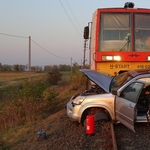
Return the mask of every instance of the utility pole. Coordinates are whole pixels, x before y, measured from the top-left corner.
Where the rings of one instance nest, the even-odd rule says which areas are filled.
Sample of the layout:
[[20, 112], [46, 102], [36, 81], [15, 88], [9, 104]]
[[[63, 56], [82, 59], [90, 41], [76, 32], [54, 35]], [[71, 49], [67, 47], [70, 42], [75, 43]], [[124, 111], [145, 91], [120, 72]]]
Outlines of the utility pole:
[[29, 81], [31, 81], [31, 36], [29, 36]]
[[85, 67], [85, 56], [86, 46], [86, 42], [87, 40], [85, 38], [84, 45], [84, 51], [83, 64], [83, 70]]
[[72, 56], [71, 58], [71, 74], [72, 72]]

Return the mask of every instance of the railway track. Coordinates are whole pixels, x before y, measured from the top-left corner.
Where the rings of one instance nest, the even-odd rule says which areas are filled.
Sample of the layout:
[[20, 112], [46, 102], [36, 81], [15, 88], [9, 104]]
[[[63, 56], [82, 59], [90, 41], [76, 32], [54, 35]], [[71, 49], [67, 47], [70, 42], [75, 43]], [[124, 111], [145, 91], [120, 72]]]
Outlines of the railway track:
[[150, 125], [149, 127], [147, 123], [136, 123], [135, 126], [135, 131], [137, 132], [133, 132], [123, 125], [121, 124], [111, 124], [112, 133], [113, 149], [116, 150], [149, 150], [150, 148]]

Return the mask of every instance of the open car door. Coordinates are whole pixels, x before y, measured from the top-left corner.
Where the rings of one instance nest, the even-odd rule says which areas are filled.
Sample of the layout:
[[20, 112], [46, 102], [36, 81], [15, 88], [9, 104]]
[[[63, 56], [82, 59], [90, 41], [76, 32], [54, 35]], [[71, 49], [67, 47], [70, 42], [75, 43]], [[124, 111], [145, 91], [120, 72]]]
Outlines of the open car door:
[[134, 127], [135, 120], [136, 116], [136, 105], [142, 90], [145, 84], [142, 82], [137, 81], [135, 82], [134, 82], [128, 86], [122, 91], [120, 95], [116, 96], [115, 103], [115, 109], [116, 119], [120, 121], [120, 122], [131, 130], [135, 132]]

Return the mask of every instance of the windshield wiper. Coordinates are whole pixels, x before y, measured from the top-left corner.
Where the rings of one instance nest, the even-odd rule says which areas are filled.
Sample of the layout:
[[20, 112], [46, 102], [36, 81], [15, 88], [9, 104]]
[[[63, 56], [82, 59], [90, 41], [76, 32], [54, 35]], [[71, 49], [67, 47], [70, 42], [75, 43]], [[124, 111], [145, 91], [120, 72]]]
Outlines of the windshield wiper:
[[128, 47], [130, 42], [129, 39], [125, 44], [119, 51], [119, 52], [125, 49], [125, 48], [128, 43]]

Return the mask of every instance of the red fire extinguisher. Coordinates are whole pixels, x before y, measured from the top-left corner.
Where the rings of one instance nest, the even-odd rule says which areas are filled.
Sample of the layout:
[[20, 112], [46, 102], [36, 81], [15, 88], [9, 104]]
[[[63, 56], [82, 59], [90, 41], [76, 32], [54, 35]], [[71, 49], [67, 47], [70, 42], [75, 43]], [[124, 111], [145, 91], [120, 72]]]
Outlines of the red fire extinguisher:
[[89, 134], [94, 135], [94, 116], [92, 115], [88, 115], [86, 118], [86, 133]]

